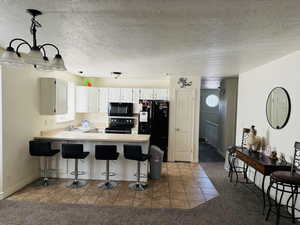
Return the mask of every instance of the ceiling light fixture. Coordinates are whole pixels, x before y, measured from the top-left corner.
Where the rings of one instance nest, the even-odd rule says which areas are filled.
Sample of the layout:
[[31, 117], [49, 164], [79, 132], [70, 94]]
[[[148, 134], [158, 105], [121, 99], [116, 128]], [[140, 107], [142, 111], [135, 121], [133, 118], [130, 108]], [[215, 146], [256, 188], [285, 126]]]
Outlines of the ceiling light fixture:
[[[9, 44], [9, 45], [4, 52], [0, 57], [0, 64], [12, 64], [17, 65], [32, 64], [36, 69], [50, 71], [65, 71], [67, 70], [64, 63], [63, 59], [57, 46], [50, 43], [46, 43], [41, 45], [37, 45], [37, 40], [36, 36], [37, 28], [43, 27], [36, 19], [37, 16], [42, 15], [41, 11], [33, 9], [27, 9], [27, 13], [28, 13], [32, 16], [31, 23], [30, 31], [33, 37], [32, 45], [24, 39], [18, 38], [12, 39]], [[53, 47], [57, 52], [53, 59], [54, 60], [49, 60], [46, 51], [46, 47]], [[24, 45], [28, 46], [30, 50], [27, 55], [21, 55], [19, 51], [20, 47], [24, 46]], [[15, 50], [12, 46], [15, 42], [19, 43]]]
[[121, 72], [111, 72], [111, 76], [112, 75], [114, 79], [118, 79], [122, 74]]

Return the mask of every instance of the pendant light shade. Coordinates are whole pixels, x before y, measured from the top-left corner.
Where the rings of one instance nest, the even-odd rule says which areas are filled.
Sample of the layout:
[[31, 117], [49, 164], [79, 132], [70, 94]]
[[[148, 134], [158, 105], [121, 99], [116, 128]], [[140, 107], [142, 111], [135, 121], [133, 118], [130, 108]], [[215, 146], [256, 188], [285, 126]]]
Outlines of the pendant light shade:
[[23, 59], [17, 55], [17, 54], [12, 47], [8, 47], [0, 56], [0, 64], [8, 64], [19, 65], [23, 65], [24, 63]]
[[31, 49], [27, 56], [25, 57], [24, 58], [24, 62], [29, 64], [38, 65], [40, 66], [45, 64], [45, 61], [44, 61], [42, 53], [39, 48], [31, 48]]
[[43, 57], [44, 61], [43, 65], [35, 65], [35, 67], [37, 70], [49, 72], [54, 70], [52, 68], [51, 66], [51, 63], [48, 58], [48, 57], [45, 56]]
[[51, 68], [54, 70], [61, 71], [65, 71], [67, 70], [65, 66], [64, 61], [61, 56], [62, 55], [59, 54], [55, 55], [55, 56], [51, 63]]

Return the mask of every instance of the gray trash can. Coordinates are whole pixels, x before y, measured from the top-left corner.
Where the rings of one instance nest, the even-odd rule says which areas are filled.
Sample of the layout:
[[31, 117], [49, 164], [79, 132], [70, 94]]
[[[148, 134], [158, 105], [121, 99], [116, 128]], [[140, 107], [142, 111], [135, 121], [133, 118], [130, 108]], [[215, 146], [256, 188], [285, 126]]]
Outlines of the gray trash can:
[[163, 158], [164, 152], [158, 147], [154, 145], [153, 144], [150, 148], [150, 175], [151, 179], [159, 179], [161, 175], [161, 170]]

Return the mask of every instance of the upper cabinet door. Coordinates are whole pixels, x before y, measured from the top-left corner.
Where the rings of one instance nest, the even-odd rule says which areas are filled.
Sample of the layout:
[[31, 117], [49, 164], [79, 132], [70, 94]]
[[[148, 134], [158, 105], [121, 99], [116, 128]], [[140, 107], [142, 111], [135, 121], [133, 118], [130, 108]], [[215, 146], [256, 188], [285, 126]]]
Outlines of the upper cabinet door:
[[76, 94], [75, 98], [76, 106], [76, 112], [79, 113], [88, 113], [89, 107], [88, 97], [89, 95], [88, 91], [88, 87], [84, 86], [76, 86]]
[[153, 89], [149, 88], [143, 88], [141, 89], [140, 90], [140, 99], [147, 100], [153, 100], [154, 98], [154, 94]]
[[154, 89], [154, 99], [157, 100], [169, 100], [168, 91], [168, 89], [165, 89], [162, 88], [158, 89]]
[[120, 97], [120, 102], [131, 103], [133, 102], [133, 95], [132, 88], [121, 88]]
[[92, 87], [88, 87], [88, 112], [89, 112], [93, 113], [98, 112], [98, 88]]
[[132, 89], [133, 109], [133, 113], [136, 114], [140, 112], [139, 104], [140, 94], [140, 89], [138, 88], [134, 88]]
[[68, 111], [68, 85], [67, 81], [61, 80], [56, 79], [56, 114], [66, 114]]
[[102, 113], [107, 113], [108, 111], [108, 97], [109, 89], [107, 88], [99, 88], [98, 103], [99, 101], [99, 109], [98, 111]]
[[66, 81], [53, 78], [40, 78], [40, 113], [43, 115], [49, 115], [66, 114], [68, 111], [68, 82]]
[[121, 100], [121, 88], [109, 88], [109, 102], [120, 102]]

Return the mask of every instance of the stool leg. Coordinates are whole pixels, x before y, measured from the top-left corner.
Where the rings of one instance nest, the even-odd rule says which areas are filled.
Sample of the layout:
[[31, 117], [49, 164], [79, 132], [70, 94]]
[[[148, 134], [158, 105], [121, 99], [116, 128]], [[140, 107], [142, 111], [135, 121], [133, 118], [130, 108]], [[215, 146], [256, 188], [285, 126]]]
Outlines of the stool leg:
[[291, 185], [292, 187], [291, 186], [292, 192], [292, 209], [291, 207], [292, 211], [292, 222], [294, 223], [296, 222], [295, 215], [295, 206], [297, 201], [298, 193], [298, 186], [295, 186]]
[[271, 179], [270, 182], [269, 186], [267, 190], [267, 195], [269, 204], [269, 208], [266, 215], [265, 219], [266, 221], [270, 218], [269, 217], [271, 211], [272, 205], [270, 193], [271, 187], [272, 189], [273, 182]]
[[137, 182], [135, 183], [133, 183], [129, 185], [129, 189], [137, 191], [144, 191], [144, 190], [146, 186], [147, 185], [142, 184], [140, 181], [140, 161], [138, 161], [137, 164]]
[[54, 180], [50, 180], [48, 177], [48, 157], [44, 156], [44, 162], [43, 175], [41, 179], [34, 184], [34, 186], [47, 186], [51, 184], [55, 184], [56, 182]]
[[87, 182], [86, 181], [82, 181], [78, 180], [78, 159], [75, 159], [75, 161], [74, 176], [75, 176], [73, 181], [69, 182], [67, 182], [66, 186], [70, 188], [79, 188], [83, 187], [87, 185]]
[[283, 192], [282, 193], [281, 197], [278, 203], [278, 191], [279, 191], [278, 187], [278, 183], [276, 181], [276, 189], [275, 198], [276, 214], [276, 225], [279, 225], [280, 219], [281, 207], [281, 203]]
[[98, 184], [97, 187], [105, 189], [111, 189], [116, 187], [117, 185], [117, 183], [110, 181], [110, 164], [109, 160], [106, 160], [106, 178], [105, 182]]

